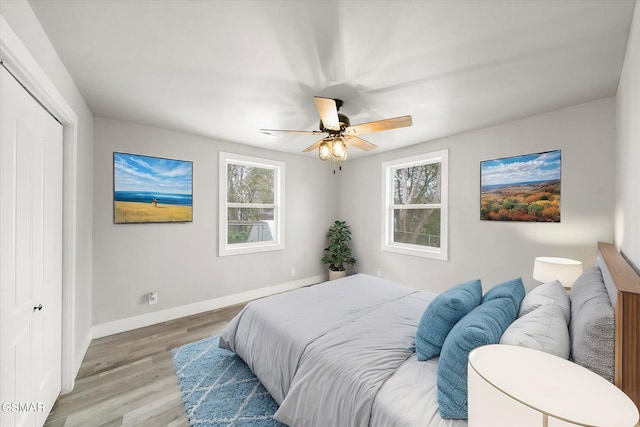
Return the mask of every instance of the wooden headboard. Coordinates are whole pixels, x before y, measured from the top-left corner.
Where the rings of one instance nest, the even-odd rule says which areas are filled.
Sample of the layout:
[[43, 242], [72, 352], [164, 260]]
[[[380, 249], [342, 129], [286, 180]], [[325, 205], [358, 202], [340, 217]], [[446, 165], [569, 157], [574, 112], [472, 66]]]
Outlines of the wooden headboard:
[[621, 389], [632, 399], [636, 406], [640, 408], [640, 277], [613, 245], [608, 243], [598, 242], [598, 261], [606, 283], [608, 274], [615, 287], [615, 361], [614, 384]]

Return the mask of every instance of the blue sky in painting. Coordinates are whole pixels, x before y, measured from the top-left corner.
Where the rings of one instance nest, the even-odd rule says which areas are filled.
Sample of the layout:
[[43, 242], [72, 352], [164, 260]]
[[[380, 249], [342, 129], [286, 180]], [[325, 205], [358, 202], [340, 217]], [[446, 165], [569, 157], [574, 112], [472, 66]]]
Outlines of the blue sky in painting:
[[120, 153], [114, 153], [114, 181], [115, 191], [144, 191], [160, 193], [192, 194], [192, 162], [174, 160]]
[[556, 151], [512, 157], [481, 162], [481, 186], [513, 184], [527, 182], [555, 180], [560, 179], [561, 171], [561, 154], [560, 149]]

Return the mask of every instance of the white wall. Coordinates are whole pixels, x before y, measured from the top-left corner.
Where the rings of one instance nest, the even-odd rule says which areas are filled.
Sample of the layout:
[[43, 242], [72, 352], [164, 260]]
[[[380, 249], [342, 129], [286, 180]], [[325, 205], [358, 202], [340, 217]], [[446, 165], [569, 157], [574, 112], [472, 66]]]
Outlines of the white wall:
[[640, 6], [636, 3], [625, 59], [617, 93], [617, 157], [615, 233], [615, 239], [616, 247], [635, 265], [636, 269], [640, 269], [640, 116]]
[[[76, 86], [56, 52], [28, 3], [23, 0], [15, 1], [2, 1], [0, 12], [23, 43], [76, 114], [78, 118], [78, 135], [76, 181], [77, 185], [76, 194], [77, 205], [75, 214], [77, 230], [76, 241], [77, 261], [75, 271], [75, 304], [76, 310], [74, 314], [75, 340], [76, 353], [73, 367], [79, 367], [91, 337], [92, 315], [92, 232], [92, 196], [93, 176], [92, 172], [93, 144], [93, 117]], [[69, 157], [65, 154], [65, 168], [68, 168]], [[65, 146], [65, 153], [69, 150]]]
[[[257, 289], [326, 274], [326, 267], [321, 264], [322, 249], [326, 246], [326, 230], [336, 218], [337, 202], [333, 196], [335, 179], [329, 164], [318, 161], [314, 155], [306, 157], [265, 150], [125, 122], [95, 118], [94, 186], [94, 219], [93, 228], [94, 250], [94, 324], [101, 324]], [[222, 257], [217, 257], [218, 227], [218, 160], [220, 151], [256, 156], [285, 162], [285, 222], [285, 249], [279, 251]], [[113, 155], [114, 151], [193, 161], [193, 222], [184, 224], [113, 224]], [[147, 305], [146, 294], [151, 291], [158, 292], [158, 305]], [[296, 268], [296, 277], [290, 277], [291, 268]]]
[[[347, 162], [343, 168], [341, 184], [340, 216], [352, 225], [354, 255], [359, 261], [357, 271], [375, 275], [380, 270], [383, 277], [406, 284], [439, 292], [464, 280], [482, 278], [485, 289], [501, 281], [521, 275], [528, 288], [535, 284], [531, 276], [534, 258], [538, 256], [556, 256], [580, 259], [588, 267], [594, 264], [596, 249], [596, 241], [613, 241], [613, 224], [615, 172], [615, 98], [601, 100], [472, 132], [444, 138], [407, 148]], [[449, 258], [447, 262], [381, 251], [381, 162], [442, 149], [449, 149]], [[558, 149], [562, 149], [561, 192], [561, 223], [521, 223], [480, 221], [479, 207], [480, 203], [480, 161]]]

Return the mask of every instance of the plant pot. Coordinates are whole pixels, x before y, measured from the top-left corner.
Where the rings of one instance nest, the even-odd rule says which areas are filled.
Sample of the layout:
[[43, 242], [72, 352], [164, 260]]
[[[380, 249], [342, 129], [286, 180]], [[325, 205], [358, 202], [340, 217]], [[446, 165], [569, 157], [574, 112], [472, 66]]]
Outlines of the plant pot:
[[334, 280], [346, 277], [346, 270], [339, 271], [329, 270], [329, 281]]

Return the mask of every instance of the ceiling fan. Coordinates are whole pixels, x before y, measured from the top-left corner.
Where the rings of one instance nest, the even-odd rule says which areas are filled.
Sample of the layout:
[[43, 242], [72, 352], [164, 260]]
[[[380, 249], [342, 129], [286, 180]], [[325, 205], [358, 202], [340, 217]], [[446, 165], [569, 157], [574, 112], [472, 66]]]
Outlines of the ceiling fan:
[[335, 160], [341, 162], [347, 159], [347, 144], [368, 152], [377, 146], [359, 137], [358, 135], [411, 126], [413, 121], [410, 115], [364, 123], [351, 126], [350, 120], [347, 116], [338, 112], [343, 104], [343, 100], [320, 97], [313, 97], [320, 117], [319, 130], [307, 131], [260, 129], [261, 133], [269, 135], [281, 133], [310, 134], [328, 134], [328, 135], [302, 151], [307, 152], [317, 149], [321, 160], [328, 160], [332, 155]]

